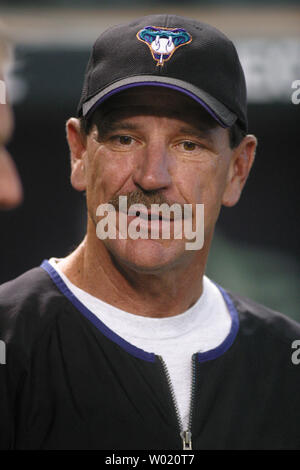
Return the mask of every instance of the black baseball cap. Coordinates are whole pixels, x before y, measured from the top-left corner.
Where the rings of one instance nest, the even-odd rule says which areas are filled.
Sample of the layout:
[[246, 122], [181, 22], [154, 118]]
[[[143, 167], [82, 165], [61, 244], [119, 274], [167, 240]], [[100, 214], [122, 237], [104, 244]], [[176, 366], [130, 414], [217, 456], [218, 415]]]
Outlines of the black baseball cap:
[[234, 45], [223, 33], [210, 25], [180, 16], [162, 14], [142, 17], [131, 22], [111, 27], [101, 34], [94, 44], [86, 69], [82, 94], [78, 107], [78, 116], [89, 117], [98, 106], [111, 96], [132, 87], [143, 86], [160, 86], [174, 89], [191, 97], [206, 109], [221, 126], [230, 127], [236, 122], [243, 131], [247, 132], [247, 99], [245, 77]]

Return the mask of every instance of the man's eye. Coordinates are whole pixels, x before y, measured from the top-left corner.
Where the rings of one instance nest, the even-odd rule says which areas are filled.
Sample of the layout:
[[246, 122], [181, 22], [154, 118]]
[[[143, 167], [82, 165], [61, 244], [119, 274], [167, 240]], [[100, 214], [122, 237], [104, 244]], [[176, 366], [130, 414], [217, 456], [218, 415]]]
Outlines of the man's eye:
[[121, 144], [122, 145], [128, 146], [132, 144], [133, 140], [134, 139], [130, 136], [124, 135], [120, 135], [122, 136], [115, 136], [114, 139], [116, 142]]
[[194, 142], [190, 141], [185, 141], [181, 144], [183, 145], [183, 149], [186, 151], [191, 151], [195, 150], [198, 146]]

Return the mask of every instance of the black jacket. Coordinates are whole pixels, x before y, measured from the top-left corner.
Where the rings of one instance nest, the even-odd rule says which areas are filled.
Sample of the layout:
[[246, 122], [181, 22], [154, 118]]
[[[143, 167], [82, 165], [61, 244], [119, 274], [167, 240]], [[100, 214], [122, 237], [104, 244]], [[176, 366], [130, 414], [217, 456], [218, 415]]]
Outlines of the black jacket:
[[[0, 338], [6, 345], [6, 364], [0, 364], [0, 449], [55, 449], [170, 450], [182, 449], [182, 441], [174, 405], [162, 363], [158, 357], [131, 345], [111, 331], [73, 297], [53, 269], [47, 265], [48, 273], [41, 267], [32, 270], [0, 287]], [[292, 362], [292, 342], [300, 338], [300, 325], [284, 316], [246, 299], [224, 292], [236, 316], [228, 339], [215, 350], [195, 355], [195, 382], [191, 428], [193, 449], [300, 449], [300, 366]]]

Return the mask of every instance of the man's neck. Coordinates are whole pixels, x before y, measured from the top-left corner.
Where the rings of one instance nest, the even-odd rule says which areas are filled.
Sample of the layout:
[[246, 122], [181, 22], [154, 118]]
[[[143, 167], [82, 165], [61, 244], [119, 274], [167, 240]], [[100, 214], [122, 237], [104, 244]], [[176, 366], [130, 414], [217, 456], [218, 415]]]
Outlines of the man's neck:
[[60, 267], [63, 272], [73, 284], [92, 295], [118, 308], [137, 315], [152, 317], [166, 317], [180, 314], [192, 306], [202, 294], [203, 287], [202, 282], [206, 263], [201, 263], [201, 259], [192, 258], [189, 263], [169, 269], [147, 272], [132, 269], [125, 265], [121, 265], [106, 248], [102, 242], [97, 241], [97, 250], [92, 246], [93, 242], [89, 243], [87, 236], [79, 247], [67, 257], [60, 261]]

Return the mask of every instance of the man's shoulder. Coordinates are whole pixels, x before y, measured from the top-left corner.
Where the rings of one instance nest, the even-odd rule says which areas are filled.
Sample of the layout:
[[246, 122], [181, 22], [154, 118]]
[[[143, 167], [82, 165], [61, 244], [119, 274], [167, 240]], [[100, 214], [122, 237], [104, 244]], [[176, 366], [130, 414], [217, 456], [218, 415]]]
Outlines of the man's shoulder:
[[300, 339], [300, 323], [285, 314], [272, 309], [264, 305], [246, 297], [237, 294], [227, 290], [227, 293], [231, 299], [239, 315], [240, 327], [248, 334], [262, 335], [266, 339], [268, 337], [290, 345], [292, 340]]
[[19, 333], [33, 331], [37, 329], [42, 322], [49, 322], [57, 313], [58, 309], [57, 307], [65, 298], [56, 287], [46, 271], [39, 266], [28, 271], [16, 278], [1, 285], [0, 288], [0, 329], [1, 339], [8, 340], [18, 331]]
[[61, 295], [48, 274], [42, 267], [36, 267], [27, 271], [16, 278], [0, 285], [0, 305], [13, 305], [22, 303], [31, 302], [51, 297], [56, 297]]

